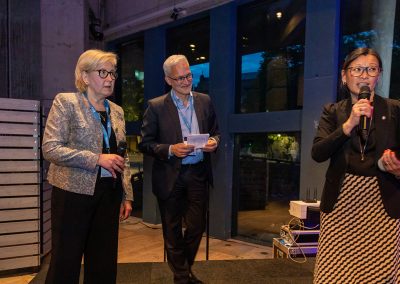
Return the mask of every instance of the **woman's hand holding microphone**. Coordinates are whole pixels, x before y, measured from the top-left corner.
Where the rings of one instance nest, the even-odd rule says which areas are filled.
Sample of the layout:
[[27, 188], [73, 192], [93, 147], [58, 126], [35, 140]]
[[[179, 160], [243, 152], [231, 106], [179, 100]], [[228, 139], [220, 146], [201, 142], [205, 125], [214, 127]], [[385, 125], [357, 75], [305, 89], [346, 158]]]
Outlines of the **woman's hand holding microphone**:
[[124, 169], [125, 165], [125, 161], [124, 158], [118, 155], [114, 154], [100, 154], [97, 164], [103, 168], [109, 171], [116, 180], [117, 176], [117, 172], [122, 173]]

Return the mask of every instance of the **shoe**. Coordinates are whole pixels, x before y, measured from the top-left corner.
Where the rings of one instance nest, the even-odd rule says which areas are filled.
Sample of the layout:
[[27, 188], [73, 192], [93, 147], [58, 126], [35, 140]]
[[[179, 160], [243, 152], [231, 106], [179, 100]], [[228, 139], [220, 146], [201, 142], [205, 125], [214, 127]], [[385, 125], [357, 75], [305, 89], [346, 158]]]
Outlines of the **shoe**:
[[191, 272], [190, 271], [189, 278], [189, 283], [192, 284], [204, 284], [204, 282], [200, 280]]

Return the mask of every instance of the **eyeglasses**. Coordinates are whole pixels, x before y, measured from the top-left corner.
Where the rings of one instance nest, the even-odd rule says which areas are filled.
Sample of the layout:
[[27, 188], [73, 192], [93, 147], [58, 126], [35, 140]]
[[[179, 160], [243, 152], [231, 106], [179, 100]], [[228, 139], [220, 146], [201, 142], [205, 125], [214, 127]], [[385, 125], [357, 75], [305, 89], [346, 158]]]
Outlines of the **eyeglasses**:
[[373, 77], [376, 77], [380, 72], [381, 71], [379, 67], [349, 67], [346, 69], [350, 70], [350, 74], [354, 77], [360, 77], [365, 71], [369, 76]]
[[108, 71], [104, 69], [99, 69], [101, 70], [95, 70], [93, 71], [97, 71], [100, 78], [105, 79], [110, 75], [111, 79], [116, 80], [118, 78], [118, 74], [114, 71]]
[[183, 84], [186, 78], [187, 81], [191, 81], [193, 77], [193, 74], [191, 73], [186, 74], [188, 75], [177, 77], [178, 78], [173, 78], [169, 76], [166, 76], [169, 78], [179, 83], [179, 84]]

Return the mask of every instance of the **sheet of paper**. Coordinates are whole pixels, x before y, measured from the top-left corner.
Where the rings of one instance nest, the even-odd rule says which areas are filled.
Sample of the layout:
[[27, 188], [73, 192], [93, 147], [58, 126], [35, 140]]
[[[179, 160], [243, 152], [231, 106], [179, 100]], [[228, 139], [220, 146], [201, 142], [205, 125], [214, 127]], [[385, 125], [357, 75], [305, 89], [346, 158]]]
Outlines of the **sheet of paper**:
[[203, 148], [207, 143], [209, 136], [209, 134], [192, 134], [187, 136], [187, 141], [186, 139], [187, 144], [196, 146], [195, 147], [195, 149]]

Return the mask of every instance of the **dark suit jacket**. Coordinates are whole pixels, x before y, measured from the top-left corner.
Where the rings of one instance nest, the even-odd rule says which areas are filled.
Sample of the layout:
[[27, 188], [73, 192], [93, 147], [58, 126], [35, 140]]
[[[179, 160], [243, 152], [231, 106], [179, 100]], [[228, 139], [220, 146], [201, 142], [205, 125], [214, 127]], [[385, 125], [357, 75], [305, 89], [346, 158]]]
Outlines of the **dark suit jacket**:
[[[312, 156], [315, 161], [322, 162], [330, 159], [330, 163], [326, 175], [326, 179], [321, 199], [321, 210], [327, 213], [332, 211], [334, 206], [337, 201], [346, 170], [348, 161], [347, 157], [350, 146], [350, 138], [343, 133], [342, 124], [347, 120], [350, 115], [352, 107], [351, 98], [333, 104], [329, 104], [324, 107], [312, 148]], [[377, 162], [383, 153], [385, 149], [392, 149], [400, 147], [400, 102], [395, 100], [387, 99], [375, 95], [374, 100], [374, 121], [376, 129], [376, 148], [375, 161]], [[379, 170], [377, 177], [385, 209], [392, 218], [400, 218], [400, 181], [393, 175]]]
[[[158, 197], [162, 199], [167, 199], [173, 188], [181, 167], [181, 159], [174, 156], [168, 158], [169, 148], [170, 145], [183, 142], [182, 132], [177, 109], [173, 101], [170, 93], [161, 96], [148, 101], [148, 109], [144, 113], [143, 123], [141, 131], [142, 135], [142, 140], [139, 146], [139, 150], [154, 157], [152, 173], [152, 185], [153, 193]], [[198, 122], [200, 134], [207, 133], [219, 143], [220, 138], [217, 120], [213, 105], [209, 96], [204, 94], [193, 92], [193, 97], [194, 107]], [[212, 176], [210, 158], [209, 153], [204, 153], [204, 160], [207, 168], [208, 176], [208, 180], [212, 185]]]

